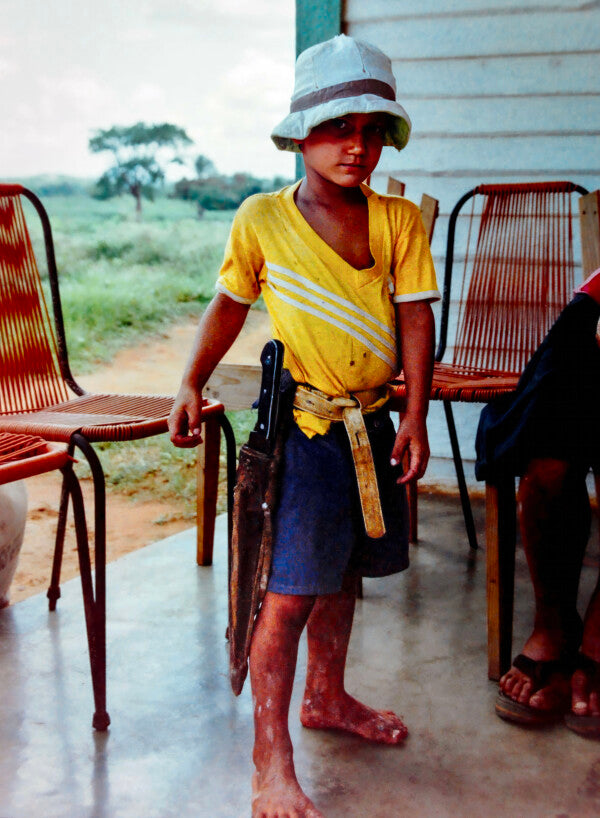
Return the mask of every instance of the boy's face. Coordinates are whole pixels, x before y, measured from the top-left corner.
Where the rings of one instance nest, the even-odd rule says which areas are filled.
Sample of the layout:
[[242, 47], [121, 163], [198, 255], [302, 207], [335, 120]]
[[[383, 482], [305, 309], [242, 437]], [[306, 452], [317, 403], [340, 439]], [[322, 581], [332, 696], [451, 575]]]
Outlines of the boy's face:
[[300, 144], [307, 173], [314, 172], [331, 182], [343, 187], [355, 187], [365, 180], [374, 170], [380, 158], [386, 131], [386, 115], [382, 112], [368, 114], [349, 114], [341, 118], [328, 120], [315, 127]]

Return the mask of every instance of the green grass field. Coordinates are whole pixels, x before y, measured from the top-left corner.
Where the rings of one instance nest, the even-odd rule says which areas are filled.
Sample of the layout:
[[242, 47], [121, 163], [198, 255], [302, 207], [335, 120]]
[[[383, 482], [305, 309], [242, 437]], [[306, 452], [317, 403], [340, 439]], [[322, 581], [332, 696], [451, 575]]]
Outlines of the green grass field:
[[[198, 315], [214, 294], [214, 287], [233, 213], [212, 211], [199, 220], [191, 203], [165, 198], [146, 203], [142, 220], [136, 220], [131, 196], [100, 202], [84, 195], [65, 197], [47, 197], [44, 202], [52, 224], [70, 358], [73, 371], [80, 373], [101, 362], [109, 361], [119, 347], [136, 342], [143, 335], [185, 316]], [[43, 254], [41, 234], [37, 233], [32, 238], [41, 263]]]
[[[84, 195], [44, 198], [52, 225], [71, 368], [78, 375], [110, 361], [118, 349], [138, 343], [143, 336], [200, 313], [212, 296], [233, 214], [229, 212], [208, 212], [198, 220], [194, 204], [164, 197], [145, 204], [141, 221], [135, 218], [133, 198], [129, 197], [98, 201]], [[98, 446], [109, 489], [137, 496], [153, 495], [173, 502], [175, 514], [193, 520], [195, 513], [195, 452], [175, 449], [165, 436], [124, 444], [102, 444]], [[230, 415], [238, 443], [243, 442], [253, 422], [253, 412], [238, 412]], [[41, 233], [32, 230], [32, 239], [41, 268], [44, 255]], [[225, 509], [225, 490], [220, 492], [219, 509]], [[84, 478], [86, 469], [78, 466]]]

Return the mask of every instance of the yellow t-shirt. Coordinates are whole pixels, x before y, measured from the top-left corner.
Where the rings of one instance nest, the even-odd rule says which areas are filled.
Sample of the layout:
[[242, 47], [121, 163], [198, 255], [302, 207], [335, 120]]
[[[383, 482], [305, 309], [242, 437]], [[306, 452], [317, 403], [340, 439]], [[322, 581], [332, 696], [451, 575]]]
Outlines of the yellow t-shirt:
[[[296, 382], [309, 384], [333, 397], [347, 397], [350, 393], [382, 386], [397, 373], [396, 332], [394, 302], [439, 299], [439, 294], [428, 241], [418, 208], [406, 199], [378, 194], [363, 186], [368, 202], [370, 248], [374, 263], [367, 269], [357, 270], [339, 256], [307, 223], [293, 200], [297, 183], [277, 192], [252, 196], [243, 202], [234, 219], [217, 285], [218, 290], [239, 302], [251, 304], [262, 294], [271, 319], [273, 336], [285, 345], [284, 363]], [[301, 429], [310, 436], [327, 432], [330, 423], [301, 411], [295, 415]]]

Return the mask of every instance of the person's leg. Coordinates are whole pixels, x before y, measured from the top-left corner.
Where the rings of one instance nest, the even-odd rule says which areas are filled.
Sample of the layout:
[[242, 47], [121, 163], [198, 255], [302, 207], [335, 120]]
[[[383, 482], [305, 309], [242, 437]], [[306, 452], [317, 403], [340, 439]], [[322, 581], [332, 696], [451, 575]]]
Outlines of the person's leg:
[[[600, 574], [597, 583], [586, 611], [581, 649], [582, 658], [581, 665], [575, 672], [572, 679], [572, 712], [567, 717], [567, 725], [578, 732], [600, 738]], [[595, 477], [596, 487], [596, 498], [600, 498], [600, 478], [597, 473]]]
[[310, 615], [307, 626], [308, 648], [308, 662], [306, 684], [300, 717], [303, 725], [310, 728], [340, 729], [380, 743], [397, 744], [403, 741], [408, 732], [400, 718], [390, 711], [377, 711], [359, 702], [345, 691], [344, 676], [356, 598], [356, 581], [349, 580], [341, 592], [318, 597]]
[[[582, 657], [581, 666], [574, 672], [572, 680], [572, 715], [575, 717], [567, 720], [568, 725], [577, 731], [600, 737], [600, 579], [587, 609], [584, 624], [584, 631], [581, 649]], [[579, 720], [583, 717], [588, 717], [588, 723]]]
[[299, 639], [314, 604], [314, 596], [295, 596], [267, 592], [255, 626], [250, 653], [250, 672], [254, 709], [255, 738], [253, 757], [256, 770], [253, 780], [252, 818], [274, 818], [284, 816], [299, 818], [323, 818], [321, 814], [300, 787], [296, 777], [293, 759], [293, 750], [288, 727], [288, 715], [296, 664]]
[[[533, 586], [535, 601], [535, 617], [533, 630], [522, 649], [522, 655], [539, 664], [538, 669], [544, 670], [538, 678], [526, 661], [517, 662], [500, 681], [500, 690], [512, 700], [541, 711], [551, 711], [563, 707], [568, 690], [569, 666], [579, 645], [581, 624], [576, 608], [580, 570], [589, 534], [590, 512], [585, 481], [585, 472], [559, 460], [545, 458], [532, 460], [519, 484], [518, 509], [521, 535]], [[563, 662], [565, 667], [542, 664], [553, 661]]]

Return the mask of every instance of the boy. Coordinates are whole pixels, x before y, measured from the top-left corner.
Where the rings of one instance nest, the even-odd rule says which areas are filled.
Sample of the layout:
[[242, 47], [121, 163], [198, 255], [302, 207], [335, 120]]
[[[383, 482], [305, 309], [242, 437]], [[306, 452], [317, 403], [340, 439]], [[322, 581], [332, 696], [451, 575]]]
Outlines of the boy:
[[[376, 195], [362, 184], [377, 166], [384, 143], [402, 149], [408, 140], [411, 122], [395, 98], [395, 82], [389, 59], [376, 48], [341, 35], [299, 55], [290, 113], [271, 135], [278, 148], [302, 152], [307, 175], [299, 182], [274, 194], [260, 194], [245, 201], [236, 215], [217, 286], [218, 292], [203, 317], [169, 424], [174, 445], [193, 446], [199, 442], [201, 389], [241, 329], [249, 307], [262, 291], [275, 335], [285, 346], [285, 365], [300, 388], [285, 445], [275, 520], [271, 578], [254, 630], [249, 661], [255, 720], [253, 818], [295, 817], [318, 818], [322, 815], [301, 789], [296, 778], [287, 720], [299, 639], [307, 625], [308, 669], [300, 719], [305, 727], [342, 729], [374, 741], [398, 745], [408, 732], [396, 714], [371, 709], [346, 694], [343, 677], [354, 609], [356, 577], [388, 575], [407, 567], [406, 504], [403, 483], [423, 475], [429, 454], [425, 423], [432, 370], [434, 326], [430, 302], [439, 296], [428, 244], [417, 207], [405, 200]], [[344, 424], [312, 406], [314, 401], [343, 415], [348, 404], [356, 404], [362, 430], [366, 425], [376, 472], [375, 499], [363, 502], [364, 517], [375, 537], [368, 537], [360, 513], [355, 466]], [[408, 386], [407, 408], [396, 436], [385, 406], [387, 381], [403, 366]], [[358, 482], [374, 483], [357, 462]], [[402, 476], [398, 463], [409, 453], [409, 470]]]

